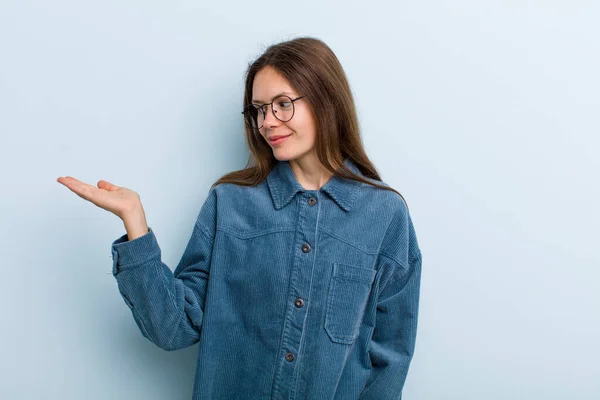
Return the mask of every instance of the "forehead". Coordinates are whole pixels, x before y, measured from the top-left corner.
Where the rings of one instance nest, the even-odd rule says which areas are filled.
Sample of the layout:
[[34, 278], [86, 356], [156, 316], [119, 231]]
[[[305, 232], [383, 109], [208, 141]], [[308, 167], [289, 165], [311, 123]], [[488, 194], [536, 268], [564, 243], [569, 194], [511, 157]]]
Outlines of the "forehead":
[[255, 75], [252, 88], [252, 103], [268, 103], [275, 97], [280, 94], [294, 95], [295, 91], [287, 80], [277, 71], [273, 68], [268, 66], [262, 69]]

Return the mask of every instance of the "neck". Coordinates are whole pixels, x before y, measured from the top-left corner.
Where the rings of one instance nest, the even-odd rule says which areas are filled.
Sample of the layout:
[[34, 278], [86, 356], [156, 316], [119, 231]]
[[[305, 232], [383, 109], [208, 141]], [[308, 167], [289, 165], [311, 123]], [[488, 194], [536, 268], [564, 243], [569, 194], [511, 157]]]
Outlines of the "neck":
[[290, 166], [297, 180], [305, 190], [319, 190], [333, 175], [333, 173], [326, 169], [319, 161], [315, 154], [312, 154], [304, 156], [289, 161]]

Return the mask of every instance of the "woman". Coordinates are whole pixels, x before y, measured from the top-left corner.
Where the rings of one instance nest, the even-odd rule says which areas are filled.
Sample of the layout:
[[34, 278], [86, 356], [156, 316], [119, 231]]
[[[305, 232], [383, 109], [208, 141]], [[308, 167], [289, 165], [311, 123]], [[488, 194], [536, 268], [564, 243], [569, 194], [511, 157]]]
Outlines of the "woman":
[[177, 350], [200, 342], [193, 399], [400, 399], [415, 344], [421, 268], [421, 255], [407, 206], [401, 195], [383, 182], [363, 149], [353, 98], [344, 72], [334, 53], [322, 41], [312, 38], [298, 38], [271, 46], [248, 67], [243, 108], [247, 141], [251, 154], [247, 168], [227, 174], [214, 183], [198, 214], [189, 242], [174, 272], [161, 261], [161, 253], [154, 231], [148, 227], [140, 199], [136, 192], [100, 180], [96, 188], [68, 176], [57, 180], [86, 200], [121, 217], [127, 233], [112, 243], [113, 271], [121, 294], [143, 335], [164, 350]]

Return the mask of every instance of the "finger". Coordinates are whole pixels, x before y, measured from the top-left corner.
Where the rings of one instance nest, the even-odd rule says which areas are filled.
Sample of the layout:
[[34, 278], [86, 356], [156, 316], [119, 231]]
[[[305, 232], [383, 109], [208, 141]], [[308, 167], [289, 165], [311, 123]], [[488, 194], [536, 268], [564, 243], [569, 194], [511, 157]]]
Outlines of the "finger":
[[119, 189], [119, 187], [109, 182], [104, 180], [100, 180], [97, 184], [98, 188], [110, 191], [114, 191]]
[[77, 181], [76, 179], [69, 176], [62, 176], [57, 179], [57, 180], [60, 184], [61, 183], [66, 186], [70, 183], [74, 183], [72, 182]]
[[73, 192], [79, 196], [87, 200], [91, 200], [94, 194], [94, 190], [95, 191], [99, 190], [93, 186], [78, 180], [72, 177], [68, 176], [62, 179], [62, 183], [66, 186]]

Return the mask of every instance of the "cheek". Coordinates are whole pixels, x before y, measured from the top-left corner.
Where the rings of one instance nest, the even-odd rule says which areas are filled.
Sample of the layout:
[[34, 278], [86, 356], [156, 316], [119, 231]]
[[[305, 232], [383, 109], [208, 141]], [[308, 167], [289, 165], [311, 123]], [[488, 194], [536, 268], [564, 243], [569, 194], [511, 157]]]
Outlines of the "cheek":
[[316, 136], [316, 127], [314, 121], [310, 118], [305, 118], [307, 117], [295, 119], [296, 117], [287, 123], [289, 128], [295, 131], [299, 135], [306, 139], [314, 140]]

